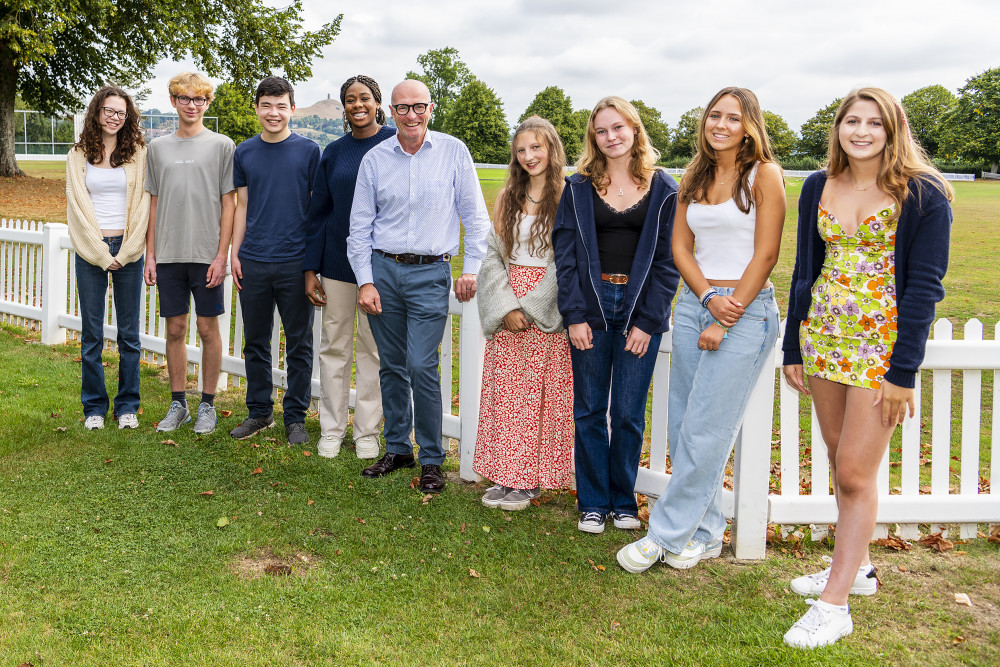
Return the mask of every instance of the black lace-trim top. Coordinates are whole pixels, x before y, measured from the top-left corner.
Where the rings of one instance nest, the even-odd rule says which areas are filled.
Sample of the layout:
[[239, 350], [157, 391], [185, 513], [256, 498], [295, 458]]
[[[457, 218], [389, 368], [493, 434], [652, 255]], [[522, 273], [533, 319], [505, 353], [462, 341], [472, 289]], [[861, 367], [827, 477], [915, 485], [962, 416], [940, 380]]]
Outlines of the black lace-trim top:
[[629, 274], [639, 239], [648, 211], [650, 199], [650, 190], [634, 205], [622, 211], [617, 211], [601, 198], [596, 188], [592, 188], [594, 203], [594, 214], [599, 256], [603, 273], [612, 273]]

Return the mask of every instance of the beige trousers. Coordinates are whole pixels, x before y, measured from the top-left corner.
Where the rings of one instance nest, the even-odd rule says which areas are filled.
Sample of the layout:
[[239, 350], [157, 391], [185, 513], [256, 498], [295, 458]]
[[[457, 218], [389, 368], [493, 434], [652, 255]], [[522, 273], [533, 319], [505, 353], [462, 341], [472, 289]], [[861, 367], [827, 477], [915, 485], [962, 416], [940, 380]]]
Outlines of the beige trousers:
[[[376, 345], [369, 326], [367, 315], [357, 310], [358, 285], [322, 278], [322, 285], [327, 297], [327, 303], [323, 311], [321, 343], [319, 354], [320, 379], [322, 390], [319, 412], [322, 436], [344, 437], [348, 421], [349, 396], [351, 383], [352, 357], [356, 356], [356, 394], [353, 436], [355, 440], [366, 435], [379, 435], [383, 416], [379, 375], [380, 362]], [[357, 349], [355, 354], [355, 321], [357, 321]]]

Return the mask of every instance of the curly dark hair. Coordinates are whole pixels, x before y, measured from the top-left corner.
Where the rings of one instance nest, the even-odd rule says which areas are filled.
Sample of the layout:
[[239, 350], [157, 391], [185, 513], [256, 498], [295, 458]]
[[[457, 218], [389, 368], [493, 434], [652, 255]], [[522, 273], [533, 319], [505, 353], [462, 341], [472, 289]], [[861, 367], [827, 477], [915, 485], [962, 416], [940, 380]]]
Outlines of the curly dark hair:
[[[375, 80], [363, 74], [359, 74], [346, 80], [342, 85], [340, 92], [340, 100], [342, 105], [346, 105], [346, 96], [348, 88], [355, 83], [360, 83], [369, 89], [376, 104], [376, 123], [379, 125], [385, 125], [386, 121], [385, 113], [381, 107], [382, 101], [382, 95], [379, 86]], [[353, 131], [345, 109], [343, 115], [344, 132]]]
[[119, 97], [125, 101], [127, 114], [124, 124], [117, 134], [117, 142], [109, 161], [111, 167], [116, 168], [132, 160], [138, 148], [146, 144], [140, 126], [140, 114], [130, 96], [122, 89], [116, 86], [108, 85], [98, 90], [89, 104], [80, 138], [74, 147], [83, 151], [88, 162], [95, 165], [103, 162], [106, 156], [99, 119], [105, 102], [109, 96]]

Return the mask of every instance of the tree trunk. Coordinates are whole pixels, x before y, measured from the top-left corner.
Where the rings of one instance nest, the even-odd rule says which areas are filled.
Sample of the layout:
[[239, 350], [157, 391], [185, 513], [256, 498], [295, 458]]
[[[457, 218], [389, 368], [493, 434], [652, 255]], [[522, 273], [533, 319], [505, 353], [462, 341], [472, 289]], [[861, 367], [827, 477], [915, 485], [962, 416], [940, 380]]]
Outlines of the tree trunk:
[[15, 156], [15, 100], [17, 88], [17, 67], [14, 63], [12, 52], [6, 43], [0, 43], [0, 176], [7, 177], [24, 175], [18, 166]]

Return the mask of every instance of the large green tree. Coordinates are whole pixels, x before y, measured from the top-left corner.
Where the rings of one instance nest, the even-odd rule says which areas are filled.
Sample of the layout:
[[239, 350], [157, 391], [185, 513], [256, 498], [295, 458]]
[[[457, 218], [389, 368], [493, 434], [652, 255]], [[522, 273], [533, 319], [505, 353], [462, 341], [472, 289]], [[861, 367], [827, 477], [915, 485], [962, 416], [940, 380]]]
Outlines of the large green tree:
[[269, 7], [261, 0], [6, 0], [0, 3], [0, 176], [20, 174], [14, 155], [14, 98], [19, 92], [29, 107], [50, 113], [81, 108], [85, 96], [109, 80], [132, 87], [151, 77], [153, 67], [164, 58], [178, 60], [191, 55], [199, 68], [211, 76], [224, 76], [245, 89], [272, 71], [281, 71], [293, 82], [311, 77], [311, 62], [339, 33], [340, 17], [314, 31], [302, 31], [302, 0], [292, 0], [283, 8]]
[[642, 100], [631, 100], [631, 104], [635, 107], [652, 144], [660, 153], [662, 157], [667, 157], [670, 149], [670, 128], [662, 119], [660, 111], [653, 107], [646, 105]]
[[218, 117], [219, 132], [229, 137], [237, 144], [255, 135], [260, 132], [260, 126], [253, 105], [253, 97], [246, 91], [231, 83], [227, 82], [218, 86], [214, 92], [214, 98], [209, 108], [209, 114]]
[[681, 117], [676, 128], [672, 132], [672, 137], [670, 149], [670, 157], [678, 157], [691, 158], [698, 150], [698, 135], [701, 118], [704, 112], [704, 107], [696, 107], [685, 112]]
[[474, 77], [465, 63], [460, 59], [458, 50], [452, 47], [430, 50], [418, 57], [417, 61], [423, 70], [423, 74], [412, 71], [407, 72], [406, 78], [420, 80], [428, 86], [435, 109], [429, 125], [431, 130], [442, 131], [446, 126], [451, 107], [463, 89]]
[[945, 118], [955, 108], [957, 101], [956, 96], [943, 86], [934, 84], [917, 90], [903, 97], [901, 102], [906, 112], [908, 122], [914, 137], [931, 156], [937, 156], [941, 141]]
[[830, 131], [842, 98], [837, 98], [821, 109], [801, 126], [797, 152], [814, 158], [818, 160], [824, 160], [827, 155]]
[[562, 89], [556, 86], [549, 86], [538, 93], [520, 117], [519, 122], [531, 116], [536, 115], [549, 120], [555, 127], [563, 144], [568, 161], [572, 163], [578, 158], [582, 149], [582, 142], [589, 114], [585, 111], [573, 112], [572, 102]]
[[942, 140], [942, 148], [948, 157], [961, 156], [964, 160], [985, 162], [991, 164], [991, 171], [995, 173], [1000, 162], [1000, 68], [993, 68], [968, 79], [965, 85], [960, 89], [956, 107], [946, 117], [946, 133]]
[[445, 131], [466, 143], [476, 163], [506, 164], [510, 158], [509, 138], [510, 134], [501, 100], [491, 88], [481, 81], [475, 78], [464, 87], [452, 106]]
[[770, 111], [762, 110], [768, 135], [773, 152], [779, 162], [786, 160], [791, 157], [795, 150], [798, 138], [781, 116]]

